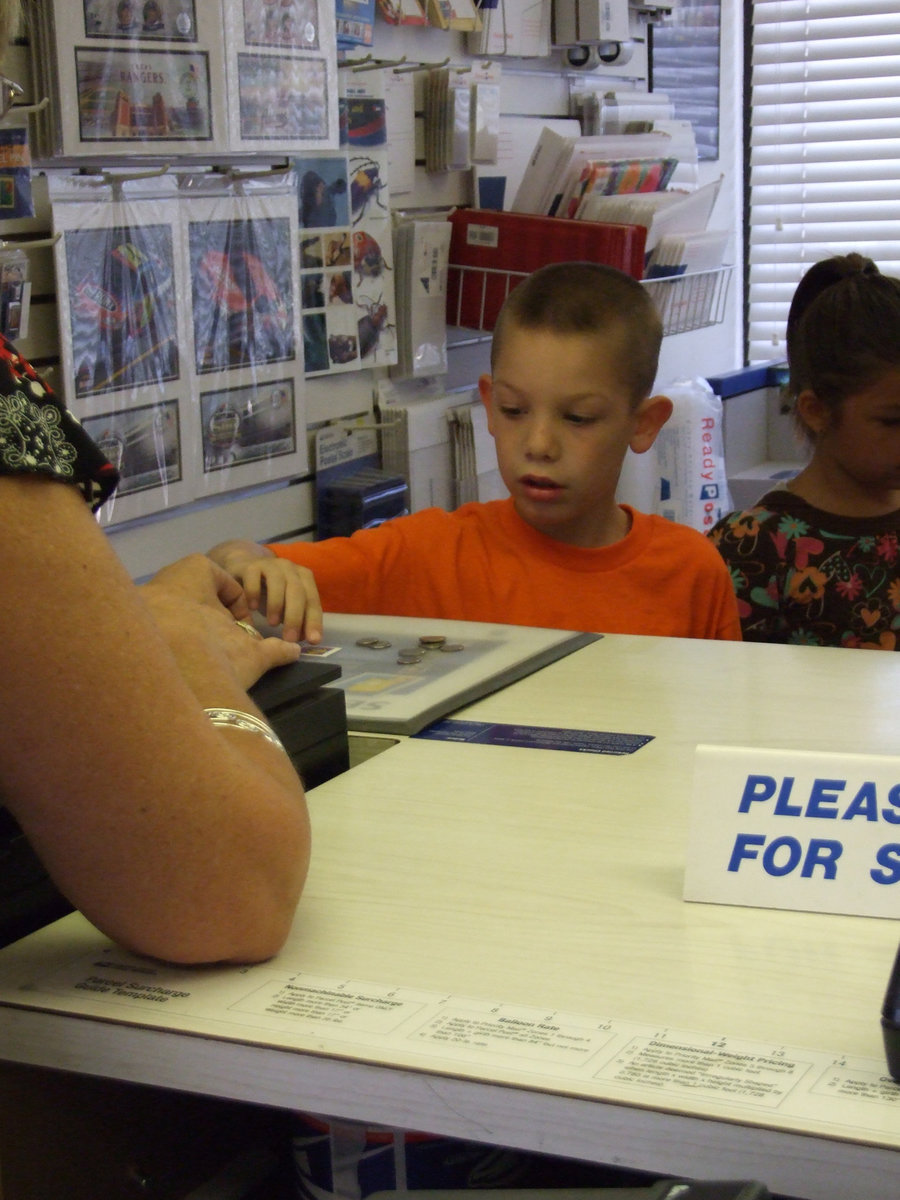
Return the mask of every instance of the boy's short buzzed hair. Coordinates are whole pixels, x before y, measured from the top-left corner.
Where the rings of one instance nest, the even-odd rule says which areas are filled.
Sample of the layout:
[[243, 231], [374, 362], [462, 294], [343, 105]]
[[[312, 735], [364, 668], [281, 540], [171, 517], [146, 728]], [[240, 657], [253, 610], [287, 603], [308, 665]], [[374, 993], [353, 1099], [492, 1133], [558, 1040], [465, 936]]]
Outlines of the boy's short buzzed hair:
[[495, 367], [504, 336], [510, 327], [547, 330], [562, 334], [580, 334], [619, 338], [621, 350], [619, 368], [635, 405], [651, 394], [656, 375], [663, 330], [658, 310], [646, 289], [638, 281], [616, 268], [592, 262], [566, 262], [551, 264], [536, 270], [510, 292], [500, 312], [494, 329], [491, 353], [491, 367]]

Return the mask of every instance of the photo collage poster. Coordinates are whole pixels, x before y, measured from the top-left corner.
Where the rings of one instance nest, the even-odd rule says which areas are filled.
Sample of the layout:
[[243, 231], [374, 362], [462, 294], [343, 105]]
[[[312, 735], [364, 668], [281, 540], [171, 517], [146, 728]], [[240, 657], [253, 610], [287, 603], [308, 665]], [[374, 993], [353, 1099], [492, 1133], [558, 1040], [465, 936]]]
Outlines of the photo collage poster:
[[35, 45], [36, 69], [42, 60], [55, 63], [57, 80], [51, 91], [56, 124], [55, 151], [66, 156], [100, 156], [148, 154], [216, 155], [244, 151], [287, 154], [308, 148], [336, 147], [338, 136], [336, 64], [333, 0], [160, 0], [44, 0], [52, 20], [35, 22], [36, 44], [47, 38], [50, 46]]
[[71, 409], [121, 472], [121, 486], [102, 517], [108, 524], [132, 519], [207, 495], [302, 473], [307, 468], [302, 349], [299, 315], [296, 203], [292, 190], [263, 196], [168, 196], [160, 180], [157, 194], [110, 198], [108, 187], [92, 198], [58, 183], [53, 201], [56, 258], [65, 395]]
[[228, 96], [231, 145], [236, 150], [266, 152], [277, 148], [289, 153], [298, 149], [334, 148], [338, 143], [337, 57], [334, 0], [224, 0], [229, 85]]
[[341, 72], [340, 122], [341, 151], [305, 156], [292, 160], [297, 183], [300, 242], [301, 298], [306, 374], [318, 375], [392, 364], [397, 362], [396, 314], [385, 108], [381, 70], [363, 73]]

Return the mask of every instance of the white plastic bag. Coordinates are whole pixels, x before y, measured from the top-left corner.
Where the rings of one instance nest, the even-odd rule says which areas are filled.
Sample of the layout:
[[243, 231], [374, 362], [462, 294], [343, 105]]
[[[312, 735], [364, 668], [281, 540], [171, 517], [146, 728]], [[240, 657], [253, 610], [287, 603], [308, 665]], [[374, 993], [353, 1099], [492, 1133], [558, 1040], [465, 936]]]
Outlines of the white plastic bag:
[[673, 415], [660, 432], [656, 442], [658, 470], [657, 514], [706, 532], [732, 508], [726, 473], [722, 427], [724, 406], [705, 379], [677, 380], [659, 390], [673, 401]]

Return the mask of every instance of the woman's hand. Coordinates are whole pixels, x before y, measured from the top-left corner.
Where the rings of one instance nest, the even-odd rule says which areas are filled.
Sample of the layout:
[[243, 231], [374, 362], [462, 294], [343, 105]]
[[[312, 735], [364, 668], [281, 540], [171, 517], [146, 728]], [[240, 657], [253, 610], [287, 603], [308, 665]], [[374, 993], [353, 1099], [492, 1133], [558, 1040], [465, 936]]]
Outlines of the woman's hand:
[[218, 657], [226, 662], [238, 684], [246, 691], [268, 670], [296, 661], [301, 653], [298, 646], [276, 637], [263, 638], [249, 621], [250, 609], [240, 583], [206, 556], [196, 554], [161, 569], [141, 590], [156, 622], [190, 683], [198, 657]]

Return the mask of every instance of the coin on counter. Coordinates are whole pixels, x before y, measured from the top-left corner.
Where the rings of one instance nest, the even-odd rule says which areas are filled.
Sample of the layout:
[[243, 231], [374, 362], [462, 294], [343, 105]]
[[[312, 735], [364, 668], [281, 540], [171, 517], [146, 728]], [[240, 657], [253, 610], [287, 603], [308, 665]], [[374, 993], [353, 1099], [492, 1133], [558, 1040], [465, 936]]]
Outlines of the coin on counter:
[[419, 637], [419, 644], [428, 649], [440, 649], [446, 642], [446, 637], [442, 635], [423, 635]]
[[464, 650], [465, 646], [460, 643], [449, 643], [449, 642], [440, 646], [440, 651], [444, 653], [460, 652]]
[[417, 647], [411, 648], [402, 648], [398, 650], [398, 661], [419, 662], [425, 657], [425, 651]]
[[375, 637], [364, 637], [357, 640], [355, 645], [375, 650], [381, 650], [390, 648], [391, 644], [389, 641]]

